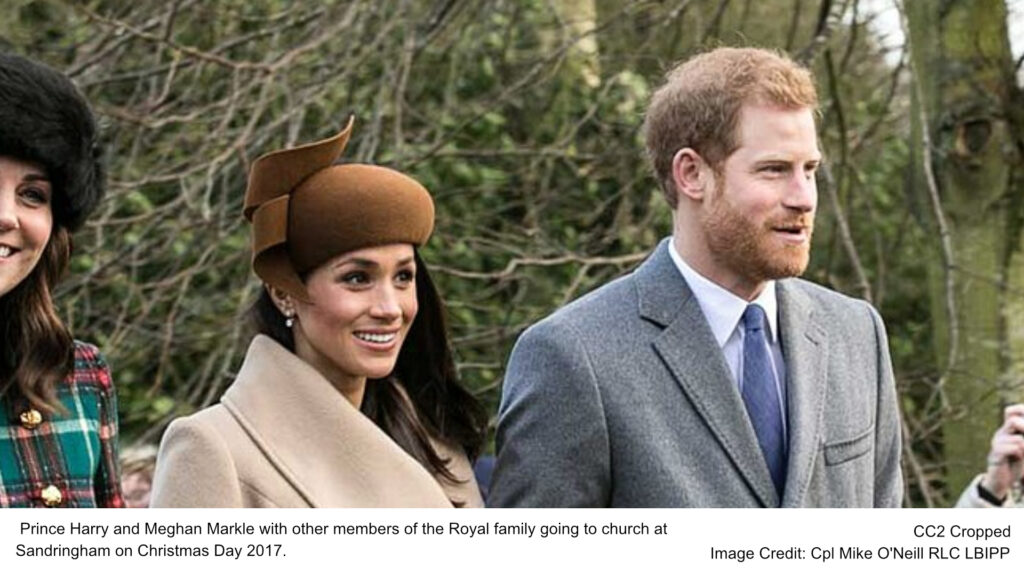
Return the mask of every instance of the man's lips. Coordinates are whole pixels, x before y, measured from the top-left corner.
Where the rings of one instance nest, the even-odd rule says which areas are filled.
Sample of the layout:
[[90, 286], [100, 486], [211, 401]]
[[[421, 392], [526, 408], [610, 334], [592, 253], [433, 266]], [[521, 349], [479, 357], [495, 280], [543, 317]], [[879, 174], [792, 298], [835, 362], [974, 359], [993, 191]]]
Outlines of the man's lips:
[[808, 225], [796, 223], [797, 224], [778, 224], [770, 226], [771, 231], [782, 237], [785, 241], [795, 243], [802, 243], [808, 240], [812, 231], [812, 227]]

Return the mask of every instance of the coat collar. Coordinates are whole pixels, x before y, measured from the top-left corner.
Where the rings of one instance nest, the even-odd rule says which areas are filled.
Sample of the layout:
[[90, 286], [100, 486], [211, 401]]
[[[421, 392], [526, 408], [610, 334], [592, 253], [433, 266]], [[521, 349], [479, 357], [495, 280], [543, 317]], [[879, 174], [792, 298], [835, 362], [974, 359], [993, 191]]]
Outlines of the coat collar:
[[[721, 354], [708, 354], [720, 349], [697, 300], [669, 255], [666, 239], [661, 242], [654, 252], [636, 271], [639, 316], [663, 328], [652, 344], [698, 413], [759, 501], [766, 507], [778, 507], [779, 501], [740, 395]], [[827, 332], [816, 322], [814, 304], [800, 288], [799, 281], [784, 280], [777, 283], [781, 337], [787, 372], [789, 426], [791, 431], [789, 467], [783, 505], [799, 505], [805, 495], [821, 438], [821, 419], [824, 403]]]
[[[350, 403], [316, 370], [268, 337], [260, 335], [254, 338], [235, 382], [224, 395], [222, 403], [279, 472], [312, 507], [429, 507], [450, 505], [450, 499], [475, 504], [480, 500], [470, 472], [467, 483], [444, 487], [423, 467]], [[467, 465], [455, 467], [456, 474], [463, 478], [469, 469]]]

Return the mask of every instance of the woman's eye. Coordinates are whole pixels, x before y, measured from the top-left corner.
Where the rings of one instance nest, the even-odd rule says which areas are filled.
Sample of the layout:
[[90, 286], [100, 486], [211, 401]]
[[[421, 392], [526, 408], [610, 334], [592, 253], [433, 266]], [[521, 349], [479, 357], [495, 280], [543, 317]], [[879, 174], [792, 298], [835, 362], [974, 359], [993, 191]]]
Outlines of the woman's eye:
[[363, 285], [369, 282], [369, 276], [363, 272], [351, 272], [344, 274], [341, 278], [341, 282], [350, 285]]
[[396, 276], [396, 281], [403, 284], [408, 284], [414, 282], [415, 275], [413, 271], [409, 270], [404, 270], [399, 272]]
[[49, 195], [44, 191], [37, 188], [31, 187], [23, 189], [20, 193], [22, 197], [26, 199], [26, 201], [34, 205], [46, 205], [49, 201]]

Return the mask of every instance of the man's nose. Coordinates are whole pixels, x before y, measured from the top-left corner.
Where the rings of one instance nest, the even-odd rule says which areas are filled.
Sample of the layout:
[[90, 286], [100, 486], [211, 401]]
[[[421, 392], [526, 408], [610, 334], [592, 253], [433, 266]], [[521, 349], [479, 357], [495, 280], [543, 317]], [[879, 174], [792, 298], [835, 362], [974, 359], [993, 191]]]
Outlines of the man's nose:
[[802, 212], [812, 212], [816, 209], [817, 197], [817, 188], [816, 179], [813, 174], [797, 173], [789, 183], [783, 203], [788, 208]]

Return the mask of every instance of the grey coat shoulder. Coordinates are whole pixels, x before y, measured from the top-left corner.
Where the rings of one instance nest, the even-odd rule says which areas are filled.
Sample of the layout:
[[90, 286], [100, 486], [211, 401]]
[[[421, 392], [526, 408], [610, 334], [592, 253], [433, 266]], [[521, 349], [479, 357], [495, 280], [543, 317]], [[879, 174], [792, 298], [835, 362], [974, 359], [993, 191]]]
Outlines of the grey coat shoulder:
[[560, 308], [530, 327], [523, 333], [524, 337], [530, 334], [563, 331], [567, 330], [578, 333], [590, 333], [596, 330], [606, 330], [613, 327], [625, 318], [637, 316], [638, 306], [637, 285], [635, 279], [635, 272], [631, 272], [597, 288]]
[[[592, 291], [552, 313], [529, 328], [522, 336], [568, 331], [578, 335], [614, 330], [623, 323], [635, 320], [639, 314], [639, 299], [637, 275], [634, 271]], [[872, 305], [863, 299], [852, 297], [800, 278], [792, 278], [779, 281], [781, 289], [801, 299], [831, 323], [855, 325], [858, 329], [882, 325], [881, 317]], [[680, 301], [688, 296], [680, 294]]]
[[831, 317], [863, 317], [867, 315], [874, 316], [880, 321], [880, 316], [872, 304], [863, 299], [847, 295], [806, 280], [798, 278], [793, 278], [780, 281], [780, 285], [784, 286], [783, 290], [791, 290], [801, 293], [813, 303], [815, 309], [822, 312]]

